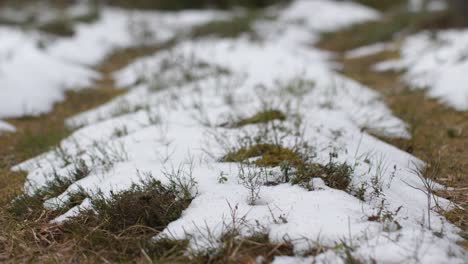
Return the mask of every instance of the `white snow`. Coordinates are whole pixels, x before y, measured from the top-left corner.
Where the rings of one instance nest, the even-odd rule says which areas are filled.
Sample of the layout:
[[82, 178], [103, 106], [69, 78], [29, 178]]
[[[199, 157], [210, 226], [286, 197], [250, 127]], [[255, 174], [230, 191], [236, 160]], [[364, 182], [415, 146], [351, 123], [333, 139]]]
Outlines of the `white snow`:
[[71, 64], [59, 59], [53, 57], [39, 45], [40, 38], [37, 34], [22, 32], [18, 30], [0, 27], [0, 34], [2, 38], [0, 46], [0, 118], [11, 117], [17, 117], [25, 115], [34, 115], [49, 111], [51, 110], [53, 104], [63, 99], [63, 95], [65, 91], [87, 86], [91, 84], [92, 80], [98, 77], [94, 71], [78, 65]]
[[[267, 232], [272, 241], [291, 240], [298, 255], [316, 242], [330, 248], [343, 241], [355, 247], [354, 256], [364, 261], [375, 260], [380, 263], [464, 263], [466, 255], [457, 244], [459, 230], [432, 209], [428, 211], [426, 194], [414, 190], [411, 186], [422, 188], [422, 184], [412, 169], [424, 165], [419, 159], [376, 138], [369, 133], [391, 137], [409, 137], [405, 124], [391, 113], [375, 91], [333, 71], [328, 54], [310, 46], [317, 39], [319, 32], [374, 18], [379, 14], [355, 4], [323, 0], [297, 1], [279, 15], [279, 22], [261, 21], [257, 26], [264, 41], [253, 41], [245, 36], [234, 39], [213, 38], [182, 41], [172, 48], [136, 61], [115, 74], [118, 85], [130, 89], [127, 93], [102, 106], [69, 119], [66, 124], [79, 129], [61, 143], [63, 150], [75, 160], [82, 159], [92, 168], [91, 174], [71, 185], [66, 192], [47, 201], [45, 205], [51, 207], [63, 204], [70, 192], [82, 187], [90, 193], [124, 190], [142, 177], [138, 172], [150, 172], [153, 177], [167, 184], [165, 173], [179, 169], [196, 180], [198, 192], [195, 198], [180, 218], [169, 225], [161, 235], [179, 239], [188, 239], [193, 250], [202, 250], [218, 246], [220, 236], [231, 223], [231, 215], [246, 220], [239, 228], [243, 236], [256, 231]], [[346, 162], [353, 167], [352, 184], [355, 188], [378, 179], [376, 187], [382, 192], [378, 195], [368, 185], [365, 203], [344, 191], [329, 188], [319, 178], [312, 180], [312, 190], [288, 183], [260, 187], [260, 196], [252, 206], [248, 201], [249, 192], [239, 181], [240, 164], [220, 162], [220, 158], [243, 137], [254, 137], [261, 134], [268, 143], [279, 140], [283, 146], [292, 148], [302, 141], [308, 142], [315, 153], [314, 162], [326, 164], [332, 152], [337, 154], [336, 162]], [[65, 163], [55, 150], [18, 165], [15, 169], [29, 171], [25, 190], [29, 192], [44, 185], [55, 174], [66, 176], [73, 166]], [[266, 124], [232, 128], [218, 126], [234, 119], [250, 116], [266, 108], [279, 109], [287, 115], [286, 121], [272, 123], [283, 128], [277, 130]], [[315, 257], [279, 257], [274, 263], [342, 263], [340, 252], [331, 249]], [[369, 221], [369, 217], [377, 213], [382, 203], [384, 212], [396, 214], [393, 219], [380, 222]], [[90, 206], [89, 199], [55, 220], [62, 221]], [[270, 178], [280, 177], [280, 168], [269, 168]], [[99, 162], [103, 149], [107, 154], [107, 159], [113, 166]], [[450, 207], [449, 201], [434, 197], [442, 207]], [[217, 178], [223, 174], [228, 180], [221, 184]], [[307, 10], [321, 10], [311, 17]], [[253, 168], [250, 173], [261, 173], [258, 168]], [[128, 131], [119, 137], [115, 131]], [[428, 228], [428, 212], [432, 229]], [[437, 237], [433, 231], [444, 233]], [[297, 24], [305, 18], [305, 24]]]
[[170, 12], [142, 11], [130, 11], [113, 8], [104, 8], [101, 13], [99, 21], [90, 25], [88, 24], [80, 24], [76, 26], [76, 35], [72, 38], [59, 40], [49, 47], [49, 51], [55, 56], [70, 61], [87, 65], [93, 65], [98, 63], [114, 49], [131, 46], [146, 45], [157, 43], [164, 43], [177, 35], [187, 31], [192, 27], [216, 19], [222, 19], [228, 17], [226, 13], [214, 11], [192, 11]]
[[52, 39], [37, 32], [24, 32], [14, 27], [0, 27], [1, 40], [0, 45], [0, 118], [15, 117], [26, 115], [36, 115], [49, 112], [54, 104], [63, 100], [65, 91], [82, 89], [89, 86], [100, 75], [91, 68], [116, 48], [165, 42], [171, 38], [188, 30], [193, 26], [215, 19], [222, 19], [227, 17], [226, 13], [214, 11], [190, 11], [166, 13], [162, 12], [127, 11], [111, 8], [104, 8], [98, 21], [91, 24], [76, 24], [76, 34], [70, 38], [60, 38]]
[[427, 93], [430, 97], [437, 98], [443, 103], [460, 111], [468, 111], [468, 105], [468, 70], [468, 30], [447, 30], [434, 33], [428, 32], [424, 32], [408, 37], [404, 42], [401, 48], [401, 59], [381, 63], [375, 66], [376, 70], [406, 69], [403, 80], [414, 89], [427, 89]]

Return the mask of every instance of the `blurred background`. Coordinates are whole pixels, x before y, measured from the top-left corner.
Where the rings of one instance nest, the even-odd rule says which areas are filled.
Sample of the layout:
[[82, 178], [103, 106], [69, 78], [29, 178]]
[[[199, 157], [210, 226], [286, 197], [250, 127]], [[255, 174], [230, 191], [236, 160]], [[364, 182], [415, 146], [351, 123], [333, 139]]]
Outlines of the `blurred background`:
[[[12, 25], [30, 29], [35, 29], [57, 35], [68, 36], [73, 34], [73, 23], [89, 23], [95, 21], [99, 16], [100, 10], [105, 6], [113, 6], [132, 9], [173, 10], [196, 9], [227, 9], [238, 8], [255, 9], [264, 8], [274, 4], [287, 4], [291, 0], [135, 0], [131, 1], [121, 0], [115, 0], [109, 1], [101, 0], [0, 0], [0, 25]], [[413, 31], [421, 29], [440, 29], [468, 26], [468, 1], [464, 0], [353, 0], [384, 12], [389, 20], [396, 23], [394, 30], [406, 30]], [[353, 1], [351, 0], [335, 0], [339, 1]], [[312, 16], [315, 10], [310, 10]], [[382, 28], [384, 32], [388, 28]]]

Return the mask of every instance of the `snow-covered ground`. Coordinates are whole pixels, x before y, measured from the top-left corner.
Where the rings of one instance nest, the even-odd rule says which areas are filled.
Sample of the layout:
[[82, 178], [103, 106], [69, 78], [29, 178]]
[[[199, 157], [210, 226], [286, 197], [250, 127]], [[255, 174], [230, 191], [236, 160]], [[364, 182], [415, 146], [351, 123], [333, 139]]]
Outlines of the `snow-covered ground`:
[[163, 43], [179, 34], [188, 31], [191, 27], [216, 19], [226, 18], [226, 13], [211, 11], [188, 11], [172, 13], [133, 11], [127, 11], [110, 8], [106, 8], [102, 12], [98, 21], [92, 24], [80, 23], [75, 26], [76, 35], [69, 38], [56, 38], [32, 31], [24, 31], [15, 27], [0, 27], [1, 40], [0, 45], [0, 118], [9, 118], [27, 115], [36, 115], [48, 112], [52, 109], [53, 104], [64, 100], [64, 91], [82, 89], [90, 86], [99, 75], [92, 67], [101, 61], [111, 52], [117, 48], [158, 43]]
[[468, 30], [448, 30], [435, 33], [431, 32], [424, 32], [408, 37], [401, 46], [401, 59], [384, 62], [375, 66], [376, 70], [400, 70], [405, 69], [404, 80], [409, 85], [416, 89], [426, 89], [429, 96], [438, 99], [443, 103], [460, 111], [468, 111]]
[[11, 117], [17, 117], [30, 114], [32, 115], [50, 111], [53, 103], [62, 100], [64, 91], [90, 85], [94, 78], [99, 77], [93, 71], [82, 66], [66, 62], [52, 56], [39, 46], [39, 41], [40, 37], [38, 34], [22, 32], [16, 29], [6, 28], [0, 28], [0, 34], [2, 38], [0, 46], [0, 118]]
[[[236, 216], [243, 218], [242, 235], [248, 235], [255, 231], [267, 232], [271, 241], [291, 240], [298, 256], [277, 258], [274, 263], [343, 263], [343, 251], [330, 249], [315, 257], [303, 258], [298, 255], [316, 244], [332, 248], [341, 241], [353, 247], [353, 256], [365, 262], [392, 263], [465, 263], [466, 254], [457, 244], [459, 230], [434, 211], [427, 208], [428, 197], [414, 188], [424, 188], [414, 169], [423, 165], [422, 161], [376, 138], [373, 134], [391, 137], [409, 137], [405, 123], [393, 115], [375, 91], [335, 72], [329, 55], [311, 46], [321, 31], [332, 30], [354, 23], [377, 18], [380, 13], [352, 3], [323, 0], [298, 0], [284, 10], [269, 10], [277, 15], [277, 20], [260, 20], [255, 26], [259, 40], [244, 35], [234, 39], [207, 38], [181, 41], [172, 48], [138, 60], [115, 74], [118, 86], [129, 89], [127, 93], [102, 106], [68, 119], [67, 124], [78, 129], [61, 143], [61, 151], [52, 151], [14, 167], [29, 172], [25, 190], [30, 192], [44, 185], [56, 175], [66, 176], [75, 168], [65, 160], [84, 161], [92, 170], [88, 176], [72, 184], [66, 192], [47, 201], [45, 206], [54, 207], [66, 202], [68, 194], [81, 188], [92, 194], [101, 191], [105, 194], [125, 189], [145, 175], [167, 183], [167, 173], [180, 170], [182, 179], [192, 177], [197, 183], [196, 197], [180, 218], [169, 225], [160, 236], [189, 240], [193, 250], [203, 250], [216, 246], [232, 215], [232, 208], [236, 207]], [[227, 152], [248, 140], [256, 140], [262, 143], [278, 143], [285, 147], [296, 148], [308, 145], [306, 149], [316, 163], [326, 164], [332, 159], [339, 163], [345, 162], [353, 168], [351, 185], [354, 190], [364, 188], [364, 202], [348, 192], [330, 188], [319, 177], [315, 178], [305, 187], [284, 183], [273, 186], [259, 185], [259, 196], [252, 200], [240, 177], [246, 171], [238, 164], [219, 161]], [[235, 128], [223, 125], [268, 109], [276, 109], [286, 114], [286, 120]], [[280, 168], [250, 168], [247, 173], [251, 175], [265, 174], [272, 181], [282, 176]], [[62, 221], [91, 205], [87, 198], [83, 203], [55, 220]], [[57, 52], [50, 48], [51, 55], [73, 61], [75, 54]], [[430, 196], [443, 208], [450, 206], [447, 200]], [[78, 62], [92, 64], [100, 53]], [[375, 219], [379, 211], [387, 217]], [[311, 17], [307, 10], [315, 10]]]

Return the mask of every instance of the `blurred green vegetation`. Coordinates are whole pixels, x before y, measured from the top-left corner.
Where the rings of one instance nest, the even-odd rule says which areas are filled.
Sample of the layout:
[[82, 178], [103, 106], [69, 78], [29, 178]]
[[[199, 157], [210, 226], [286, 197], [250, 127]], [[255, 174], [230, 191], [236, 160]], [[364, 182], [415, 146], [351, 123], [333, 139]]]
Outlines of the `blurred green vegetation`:
[[[233, 37], [245, 32], [249, 32], [252, 20], [258, 16], [258, 9], [264, 8], [274, 4], [286, 4], [294, 0], [153, 0], [114, 0], [110, 1], [100, 0], [77, 1], [63, 0], [0, 0], [0, 7], [9, 7], [26, 13], [23, 18], [13, 18], [4, 16], [0, 12], [0, 24], [16, 25], [25, 28], [31, 28], [62, 36], [70, 36], [74, 34], [74, 24], [79, 23], [90, 23], [99, 18], [100, 7], [106, 4], [125, 8], [134, 9], [179, 10], [205, 8], [226, 9], [241, 7], [248, 9], [248, 15], [237, 16], [233, 21], [214, 21], [195, 30], [195, 35], [203, 35], [222, 32], [225, 37]], [[445, 0], [448, 5], [448, 9], [444, 11], [423, 11], [415, 12], [408, 10], [408, 0], [353, 0], [353, 1], [376, 9], [384, 13], [384, 18], [379, 21], [352, 26], [348, 29], [350, 38], [344, 42], [352, 42], [352, 46], [364, 45], [389, 39], [395, 34], [404, 30], [411, 32], [427, 29], [442, 29], [468, 26], [468, 0]], [[89, 12], [80, 16], [72, 15], [66, 10], [74, 3], [80, 2], [89, 4]], [[43, 19], [42, 12], [50, 9], [53, 15], [47, 19]], [[365, 31], [367, 34], [354, 34], [354, 31]], [[341, 45], [350, 47], [349, 43]], [[314, 11], [310, 10], [312, 17]]]

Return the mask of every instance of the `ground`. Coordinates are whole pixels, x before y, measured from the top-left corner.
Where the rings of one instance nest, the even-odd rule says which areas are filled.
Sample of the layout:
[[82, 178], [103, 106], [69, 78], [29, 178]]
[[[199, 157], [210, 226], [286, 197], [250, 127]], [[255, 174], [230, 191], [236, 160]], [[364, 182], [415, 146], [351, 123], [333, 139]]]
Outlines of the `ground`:
[[[376, 63], [401, 58], [397, 47], [358, 57], [347, 56], [348, 52], [360, 46], [388, 40], [388, 35], [367, 39], [375, 24], [375, 12], [356, 8], [357, 16], [341, 23], [361, 22], [359, 26], [368, 30], [350, 30], [357, 42], [342, 40], [349, 38], [349, 29], [326, 24], [328, 33], [316, 31], [316, 21], [301, 21], [286, 31], [274, 23], [275, 19], [297, 22], [297, 10], [274, 16], [257, 11], [193, 28], [189, 41], [179, 38], [137, 47], [115, 49], [93, 69], [102, 76], [87, 89], [66, 92], [64, 102], [56, 103], [51, 111], [41, 115], [2, 119], [16, 128], [16, 132], [0, 134], [0, 166], [0, 193], [2, 203], [0, 241], [0, 260], [6, 262], [29, 261], [52, 262], [72, 261], [89, 262], [149, 262], [251, 263], [260, 261], [284, 263], [340, 260], [346, 263], [388, 262], [398, 254], [417, 262], [428, 263], [430, 259], [443, 263], [450, 261], [463, 263], [464, 253], [453, 241], [465, 247], [467, 222], [468, 122], [468, 115], [427, 96], [423, 90], [416, 91], [403, 81], [403, 71], [374, 71]], [[416, 173], [401, 167], [418, 164], [422, 161], [430, 165], [421, 175], [451, 188], [422, 189]], [[12, 204], [11, 200], [22, 193], [26, 177], [43, 188], [31, 197], [41, 202], [26, 199], [26, 207], [19, 201]], [[401, 251], [373, 241], [388, 235], [412, 252]], [[423, 219], [426, 192], [433, 192], [444, 199], [433, 196], [437, 206]], [[77, 176], [71, 182], [41, 177], [39, 173], [68, 174]], [[283, 65], [278, 71], [270, 70], [276, 80], [257, 71], [270, 65]], [[219, 86], [228, 87], [238, 79], [225, 76], [241, 76], [245, 79], [227, 92], [216, 92]], [[372, 249], [355, 244], [361, 242], [360, 232], [368, 233]], [[348, 86], [362, 97], [351, 97], [340, 90], [340, 85]], [[301, 72], [302, 64], [312, 62], [318, 65], [316, 70]], [[303, 25], [316, 32], [304, 43]], [[144, 72], [150, 64], [162, 74], [156, 79], [152, 71]], [[166, 202], [181, 205], [181, 210], [170, 211], [174, 206], [163, 207]], [[331, 60], [343, 65], [335, 76]], [[337, 53], [331, 58], [312, 46]], [[353, 84], [351, 79], [378, 91], [377, 97], [370, 89]], [[272, 30], [274, 34], [257, 35], [262, 27]], [[424, 18], [423, 26], [413, 27], [415, 32], [422, 30], [430, 19]], [[283, 30], [284, 38], [277, 40], [275, 30]], [[241, 27], [233, 27], [239, 20], [250, 21]], [[426, 243], [442, 243], [437, 251]], [[332, 200], [340, 201], [328, 208], [322, 206]], [[386, 4], [380, 10], [397, 12]], [[275, 44], [257, 44], [258, 38]], [[261, 58], [247, 66], [248, 58]], [[299, 56], [283, 51], [297, 49]], [[419, 243], [423, 250], [408, 248]], [[155, 208], [162, 203], [163, 215]], [[313, 240], [318, 232], [324, 240]], [[444, 216], [459, 229], [446, 222], [440, 215]], [[66, 200], [75, 193], [78, 200]], [[160, 237], [156, 243], [150, 243], [152, 237]], [[401, 38], [397, 38], [395, 46], [401, 46]], [[78, 178], [77, 173], [86, 171], [86, 175]], [[204, 37], [218, 35], [222, 40]], [[165, 86], [174, 86], [175, 94]], [[155, 136], [165, 131], [169, 136]], [[198, 226], [191, 223], [205, 223], [205, 227]], [[337, 89], [332, 95], [326, 89]], [[89, 211], [93, 205], [98, 214]], [[416, 234], [419, 229], [431, 231]], [[151, 214], [149, 218], [134, 217]], [[433, 249], [433, 255], [423, 252]], [[206, 86], [201, 92], [197, 85]], [[251, 25], [257, 18], [261, 23]], [[297, 79], [298, 72], [305, 76]]]

